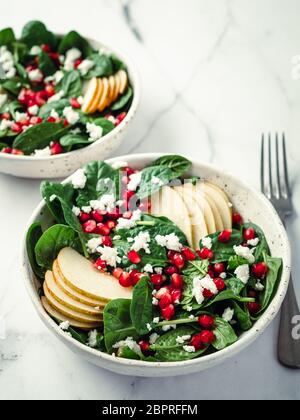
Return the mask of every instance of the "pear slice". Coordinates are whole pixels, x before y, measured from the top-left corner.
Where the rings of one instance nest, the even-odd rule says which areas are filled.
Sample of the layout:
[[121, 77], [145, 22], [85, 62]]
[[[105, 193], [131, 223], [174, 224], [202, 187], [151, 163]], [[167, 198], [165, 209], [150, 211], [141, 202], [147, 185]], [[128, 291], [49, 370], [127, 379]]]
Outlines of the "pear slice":
[[103, 314], [103, 308], [101, 311], [100, 307], [96, 309], [96, 307], [91, 307], [75, 300], [70, 297], [59, 288], [56, 283], [53, 275], [52, 271], [47, 271], [45, 277], [45, 281], [50, 294], [59, 302], [67, 307], [83, 314], [90, 315], [98, 316]]
[[43, 283], [43, 288], [45, 296], [46, 297], [49, 304], [55, 309], [62, 314], [68, 317], [77, 321], [90, 323], [91, 324], [96, 326], [101, 324], [102, 322], [102, 314], [97, 317], [80, 313], [67, 307], [56, 300], [51, 294], [46, 284], [46, 282]]
[[82, 111], [85, 113], [88, 113], [88, 111], [91, 106], [92, 105], [96, 95], [97, 94], [98, 86], [97, 78], [95, 77], [93, 77], [88, 83], [86, 87], [86, 91], [84, 95], [82, 107]]
[[219, 191], [219, 189], [213, 187], [208, 183], [204, 182], [203, 188], [205, 193], [207, 194], [215, 204], [221, 217], [223, 223], [224, 229], [231, 229], [232, 227], [232, 218], [231, 211], [229, 207], [229, 200], [224, 198], [223, 194]]
[[198, 203], [197, 203], [195, 195], [190, 187], [187, 187], [188, 184], [182, 186], [174, 187], [174, 190], [178, 192], [186, 205], [191, 223], [192, 235], [192, 243], [194, 249], [198, 249], [200, 240], [205, 236], [207, 236], [208, 232], [205, 221], [204, 217], [204, 213]]
[[213, 214], [213, 216], [215, 223], [215, 228], [216, 228], [215, 232], [222, 231], [224, 230], [224, 227], [223, 222], [217, 207], [215, 203], [208, 194], [205, 194], [205, 199], [210, 207]]
[[118, 74], [120, 78], [120, 86], [119, 93], [122, 95], [125, 91], [127, 86], [128, 80], [127, 74], [125, 70], [119, 70]]
[[58, 287], [65, 293], [70, 297], [75, 300], [91, 307], [95, 308], [96, 307], [100, 307], [98, 308], [103, 309], [106, 303], [100, 300], [90, 298], [76, 291], [68, 286], [65, 282], [61, 273], [60, 272], [57, 260], [55, 260], [53, 264], [53, 273], [54, 279]]
[[117, 72], [114, 76], [115, 82], [115, 89], [114, 93], [113, 102], [115, 102], [119, 95], [120, 87], [121, 83], [120, 78]]
[[204, 206], [204, 216], [208, 232], [208, 234], [212, 234], [216, 232], [218, 230], [216, 227], [216, 223], [215, 221], [213, 212], [211, 207], [209, 203], [205, 197], [203, 198]]
[[92, 103], [87, 112], [91, 114], [95, 113], [97, 110], [100, 99], [102, 95], [103, 89], [103, 83], [101, 78], [98, 78], [97, 81], [97, 91], [95, 95]]
[[151, 214], [158, 216], [164, 216], [168, 218], [180, 228], [185, 235], [191, 247], [192, 245], [192, 231], [191, 224], [187, 208], [184, 202], [179, 193], [172, 188], [168, 186], [163, 186], [161, 190], [151, 196]]
[[101, 272], [94, 268], [92, 263], [77, 252], [71, 248], [68, 247], [61, 250], [58, 255], [57, 260], [60, 271], [66, 284], [71, 288], [84, 295], [94, 299], [100, 299], [104, 302], [119, 298], [131, 299], [132, 295], [132, 289], [122, 287], [116, 278], [107, 273]]
[[67, 321], [72, 327], [79, 328], [83, 330], [89, 330], [95, 327], [96, 326], [92, 323], [83, 322], [77, 321], [60, 313], [49, 304], [45, 296], [41, 296], [41, 302], [44, 308], [48, 314], [58, 322], [63, 322]]
[[101, 112], [105, 109], [107, 100], [107, 98], [109, 87], [108, 79], [105, 77], [103, 78], [102, 79], [103, 85], [103, 89], [101, 97], [99, 101], [98, 107], [98, 111]]
[[111, 75], [108, 80], [109, 82], [109, 95], [108, 102], [106, 106], [108, 106], [113, 102], [115, 93], [115, 80], [114, 76]]

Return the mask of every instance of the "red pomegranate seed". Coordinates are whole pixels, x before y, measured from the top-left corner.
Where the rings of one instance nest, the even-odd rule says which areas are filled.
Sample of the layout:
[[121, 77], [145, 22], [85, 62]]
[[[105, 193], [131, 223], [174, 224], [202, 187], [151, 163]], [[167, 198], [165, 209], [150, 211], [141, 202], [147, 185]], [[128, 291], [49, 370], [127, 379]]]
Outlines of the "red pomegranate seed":
[[102, 241], [102, 245], [109, 247], [112, 247], [113, 243], [111, 237], [109, 236], [103, 236]]
[[174, 257], [173, 258], [173, 262], [176, 267], [180, 270], [183, 268], [184, 268], [186, 260], [185, 259], [183, 255], [179, 253], [175, 253]]
[[161, 311], [162, 316], [165, 320], [169, 320], [174, 316], [175, 312], [175, 308], [173, 304], [169, 304], [168, 306], [164, 307]]
[[235, 212], [232, 217], [233, 225], [241, 225], [243, 223], [243, 219], [241, 215], [239, 213]]
[[64, 127], [68, 127], [69, 125], [69, 123], [67, 119], [64, 119], [63, 121]]
[[181, 290], [177, 289], [171, 291], [172, 302], [175, 304], [179, 304], [181, 300], [182, 294]]
[[203, 292], [203, 296], [207, 299], [209, 299], [213, 297], [214, 295], [210, 290], [206, 289], [204, 289]]
[[48, 96], [47, 97], [47, 92], [45, 91], [41, 91], [37, 92], [35, 96], [36, 104], [39, 106], [43, 106], [46, 102], [46, 100]]
[[128, 166], [123, 169], [124, 171], [125, 173], [126, 171], [127, 176], [129, 176], [135, 173], [136, 171], [132, 168]]
[[209, 329], [213, 327], [215, 321], [213, 317], [209, 315], [204, 315], [206, 314], [199, 316], [198, 321], [199, 324], [202, 328]]
[[96, 229], [97, 226], [95, 221], [93, 220], [88, 220], [87, 222], [83, 223], [82, 227], [84, 232], [87, 233], [95, 233]]
[[208, 275], [212, 278], [216, 277], [215, 276], [215, 273], [213, 269], [209, 268], [211, 269], [208, 269]]
[[174, 273], [171, 277], [171, 286], [175, 289], [179, 289], [180, 291], [183, 287], [184, 283], [183, 276], [177, 273]]
[[171, 275], [175, 273], [178, 273], [178, 268], [174, 266], [169, 266], [165, 268], [164, 269], [164, 273], [167, 275]]
[[79, 103], [77, 98], [71, 98], [70, 101], [71, 106], [76, 109], [80, 109], [81, 107], [80, 103]]
[[43, 51], [47, 53], [51, 52], [51, 47], [47, 44], [42, 44], [41, 48], [42, 48]]
[[12, 149], [11, 152], [11, 154], [16, 155], [24, 155], [24, 152], [22, 150], [16, 149]]
[[116, 220], [117, 219], [121, 217], [121, 215], [118, 209], [117, 209], [115, 210], [114, 211], [114, 212], [107, 213], [107, 217], [110, 219]]
[[93, 210], [95, 211], [92, 211], [91, 215], [94, 220], [98, 223], [101, 223], [103, 220], [103, 215], [97, 210]]
[[61, 143], [55, 142], [57, 143], [53, 143], [50, 147], [51, 155], [55, 155], [63, 153], [63, 149], [61, 145], [59, 144]]
[[226, 285], [223, 279], [221, 278], [216, 278], [213, 280], [219, 292], [220, 291], [221, 291], [225, 289]]
[[254, 277], [260, 278], [264, 277], [267, 274], [268, 270], [268, 266], [263, 262], [259, 262], [261, 263], [257, 263], [252, 266], [252, 273], [256, 276]]
[[201, 259], [212, 259], [214, 256], [213, 251], [209, 249], [204, 247], [200, 250], [196, 251], [198, 255]]
[[143, 340], [138, 343], [143, 354], [146, 355], [149, 353], [150, 349], [150, 343], [147, 341]]
[[77, 69], [82, 62], [84, 60], [80, 59], [77, 59], [74, 64], [74, 68]]
[[252, 298], [256, 298], [256, 291], [252, 290], [251, 289], [248, 293], [248, 297]]
[[80, 212], [79, 218], [82, 223], [87, 222], [91, 218], [90, 214], [82, 212], [81, 214]]
[[132, 262], [134, 264], [139, 264], [141, 262], [141, 258], [139, 254], [137, 254], [139, 253], [133, 250], [132, 250], [128, 252], [127, 256], [130, 262]]
[[190, 345], [194, 347], [196, 351], [201, 349], [204, 348], [203, 344], [201, 340], [200, 333], [193, 335], [189, 344]]
[[109, 220], [106, 222], [106, 226], [111, 230], [115, 228], [117, 224], [114, 220]]
[[136, 270], [132, 270], [130, 273], [130, 275], [132, 282], [134, 286], [139, 282], [144, 275], [144, 273], [139, 272]]
[[56, 123], [57, 121], [57, 119], [51, 116], [47, 118], [47, 122], [52, 123]]
[[151, 278], [151, 282], [156, 286], [160, 286], [164, 283], [165, 279], [163, 275], [159, 274], [153, 274], [149, 277]]
[[196, 255], [194, 253], [190, 248], [184, 247], [182, 250], [182, 254], [183, 254], [187, 261], [192, 261], [196, 259]]
[[30, 124], [35, 125], [39, 124], [43, 122], [43, 119], [41, 117], [37, 116], [32, 116], [30, 119]]
[[112, 273], [115, 278], [119, 279], [122, 273], [123, 273], [123, 269], [119, 267], [118, 267], [114, 269]]
[[243, 236], [245, 241], [251, 240], [255, 238], [255, 230], [252, 228], [248, 228], [244, 230]]
[[171, 294], [167, 293], [166, 293], [160, 298], [159, 303], [159, 305], [161, 309], [165, 308], [172, 303], [172, 299]]
[[259, 303], [255, 302], [249, 302], [247, 305], [248, 309], [251, 314], [255, 314], [258, 313], [261, 309], [261, 305]]
[[176, 253], [175, 251], [171, 250], [170, 249], [167, 253], [167, 256], [170, 261], [173, 262], [173, 259]]
[[107, 263], [105, 261], [100, 258], [98, 258], [94, 264], [94, 267], [99, 270], [101, 271], [106, 270], [107, 266]]
[[0, 119], [3, 120], [10, 120], [11, 116], [8, 112], [4, 112], [3, 114], [2, 112]]
[[213, 268], [215, 273], [217, 274], [221, 274], [221, 273], [225, 272], [226, 268], [224, 263], [216, 263]]
[[50, 85], [46, 85], [45, 87], [45, 91], [47, 95], [48, 98], [52, 97], [52, 95], [53, 97], [55, 93], [55, 89], [54, 86]]
[[208, 330], [202, 330], [204, 331], [200, 332], [199, 337], [200, 340], [203, 344], [208, 345], [215, 341], [215, 335], [212, 331]]
[[155, 297], [155, 298], [159, 300], [160, 299], [162, 298], [164, 294], [172, 292], [169, 286], [165, 286], [161, 288], [156, 292]]
[[20, 123], [13, 123], [11, 127], [11, 130], [16, 133], [21, 133], [23, 131], [22, 126]]
[[224, 243], [229, 242], [230, 239], [232, 234], [232, 230], [231, 229], [227, 229], [227, 230], [222, 231], [218, 237], [218, 241]]
[[1, 151], [3, 153], [10, 154], [12, 152], [12, 148], [8, 147], [4, 147]]
[[120, 276], [119, 278], [119, 282], [121, 286], [127, 288], [132, 286], [132, 280], [129, 273], [124, 271]]
[[55, 52], [51, 52], [48, 54], [51, 59], [55, 62], [57, 63], [55, 64], [60, 64], [59, 58], [59, 54]]
[[123, 121], [127, 114], [125, 113], [127, 112], [124, 112], [120, 113], [116, 118], [119, 125], [122, 121]]
[[101, 235], [108, 236], [110, 233], [110, 229], [103, 223], [98, 223], [96, 229], [96, 233], [100, 234]]

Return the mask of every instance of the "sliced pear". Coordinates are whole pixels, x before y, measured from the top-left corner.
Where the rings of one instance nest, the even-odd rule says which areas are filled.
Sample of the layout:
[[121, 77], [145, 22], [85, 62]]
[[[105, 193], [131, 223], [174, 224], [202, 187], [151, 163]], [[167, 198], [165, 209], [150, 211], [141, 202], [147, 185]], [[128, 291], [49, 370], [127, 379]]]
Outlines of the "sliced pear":
[[216, 227], [216, 223], [215, 221], [213, 212], [211, 207], [209, 203], [205, 197], [203, 198], [204, 206], [204, 216], [207, 228], [209, 234], [212, 234], [219, 230]]
[[100, 325], [102, 322], [102, 315], [97, 316], [97, 317], [90, 315], [86, 315], [78, 312], [67, 307], [56, 300], [51, 294], [46, 284], [46, 282], [43, 283], [43, 288], [45, 296], [46, 297], [49, 304], [60, 313], [77, 321], [89, 323], [95, 325]]
[[205, 236], [207, 236], [208, 232], [205, 221], [204, 217], [204, 213], [195, 199], [195, 195], [191, 189], [185, 185], [183, 186], [174, 187], [175, 191], [177, 191], [181, 196], [188, 210], [189, 216], [191, 222], [192, 236], [192, 244], [194, 249], [198, 249], [200, 240]]
[[119, 70], [118, 74], [120, 78], [120, 86], [119, 93], [122, 95], [125, 91], [127, 86], [128, 80], [127, 74], [125, 70]]
[[219, 190], [220, 189], [215, 188], [208, 184], [209, 183], [204, 182], [203, 188], [205, 193], [207, 194], [215, 204], [221, 217], [224, 227], [224, 229], [231, 229], [232, 227], [232, 216], [231, 211], [229, 207], [229, 202], [228, 197], [226, 201], [223, 195]]
[[83, 101], [82, 107], [82, 111], [86, 113], [87, 113], [89, 109], [93, 103], [98, 90], [98, 85], [97, 78], [95, 77], [93, 77], [88, 83], [86, 86], [86, 90]]
[[45, 277], [45, 281], [50, 294], [59, 302], [67, 307], [76, 311], [83, 314], [90, 315], [98, 316], [103, 314], [103, 308], [101, 311], [100, 307], [96, 309], [96, 307], [91, 307], [73, 299], [61, 290], [57, 285], [54, 278], [52, 271], [47, 271]]
[[113, 102], [115, 102], [119, 95], [121, 80], [120, 82], [120, 78], [117, 72], [114, 76], [115, 82], [115, 89], [114, 93]]
[[98, 107], [99, 102], [102, 94], [103, 88], [103, 83], [101, 78], [98, 78], [97, 81], [97, 91], [94, 96], [94, 98], [89, 108], [88, 107], [87, 113], [91, 114], [96, 112]]
[[108, 106], [113, 102], [115, 93], [115, 79], [113, 75], [111, 75], [108, 80], [109, 82], [109, 100], [108, 98], [109, 104], [106, 106]]
[[96, 299], [89, 298], [89, 297], [82, 294], [69, 287], [65, 282], [61, 273], [60, 272], [57, 260], [55, 260], [53, 264], [53, 273], [54, 279], [58, 287], [71, 298], [77, 301], [94, 308], [98, 307], [101, 309], [103, 309], [106, 303], [100, 300]]
[[94, 268], [92, 263], [77, 252], [71, 248], [63, 248], [59, 254], [57, 260], [60, 271], [62, 273], [64, 280], [69, 287], [84, 295], [94, 299], [100, 299], [105, 302], [119, 298], [131, 299], [132, 295], [132, 289], [122, 287], [116, 278], [109, 274], [99, 271]]
[[70, 325], [70, 326], [82, 329], [83, 330], [89, 330], [95, 327], [94, 323], [89, 323], [77, 321], [60, 313], [49, 304], [45, 296], [41, 296], [41, 302], [44, 308], [49, 315], [57, 321], [59, 322], [63, 322], [67, 321]]
[[179, 193], [172, 188], [168, 186], [164, 186], [161, 190], [154, 194], [151, 198], [151, 214], [158, 216], [164, 216], [168, 218], [180, 228], [185, 235], [190, 245], [192, 246], [192, 233], [191, 224], [187, 208], [184, 202]]
[[221, 216], [215, 203], [208, 194], [205, 194], [205, 199], [209, 205], [213, 214], [213, 216], [215, 223], [216, 231], [222, 231], [225, 229], [224, 226]]
[[98, 107], [98, 111], [102, 112], [105, 108], [106, 104], [108, 91], [109, 87], [108, 79], [105, 77], [103, 78], [102, 79], [103, 85], [103, 89], [101, 97], [99, 101]]

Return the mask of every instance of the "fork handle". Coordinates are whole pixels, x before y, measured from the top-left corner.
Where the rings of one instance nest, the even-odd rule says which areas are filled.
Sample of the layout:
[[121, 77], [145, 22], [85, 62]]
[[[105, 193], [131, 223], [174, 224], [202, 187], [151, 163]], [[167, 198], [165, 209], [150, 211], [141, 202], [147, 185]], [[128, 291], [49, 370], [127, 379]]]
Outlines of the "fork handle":
[[[300, 338], [299, 327], [297, 328], [298, 334], [296, 330], [296, 322], [300, 323], [299, 310], [291, 276], [287, 293], [281, 309], [281, 317], [279, 330], [278, 349], [278, 357], [281, 364], [291, 368], [300, 368]], [[295, 318], [297, 315], [299, 318]]]

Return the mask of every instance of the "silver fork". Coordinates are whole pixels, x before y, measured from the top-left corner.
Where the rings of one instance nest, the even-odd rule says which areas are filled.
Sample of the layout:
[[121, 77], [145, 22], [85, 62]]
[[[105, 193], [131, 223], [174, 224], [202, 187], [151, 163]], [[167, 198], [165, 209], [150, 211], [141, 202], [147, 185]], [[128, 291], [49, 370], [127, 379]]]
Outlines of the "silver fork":
[[[275, 136], [275, 141], [271, 139], [271, 134], [268, 135], [268, 139], [266, 142], [264, 133], [262, 136], [261, 159], [261, 189], [264, 195], [271, 201], [283, 223], [285, 223], [286, 218], [293, 213], [292, 197], [288, 173], [285, 135], [283, 134], [280, 141], [277, 132]], [[296, 321], [300, 322], [299, 314], [300, 314], [291, 276], [286, 297], [282, 306], [278, 342], [278, 358], [281, 364], [293, 368], [300, 368], [300, 340], [293, 336], [293, 329]]]

